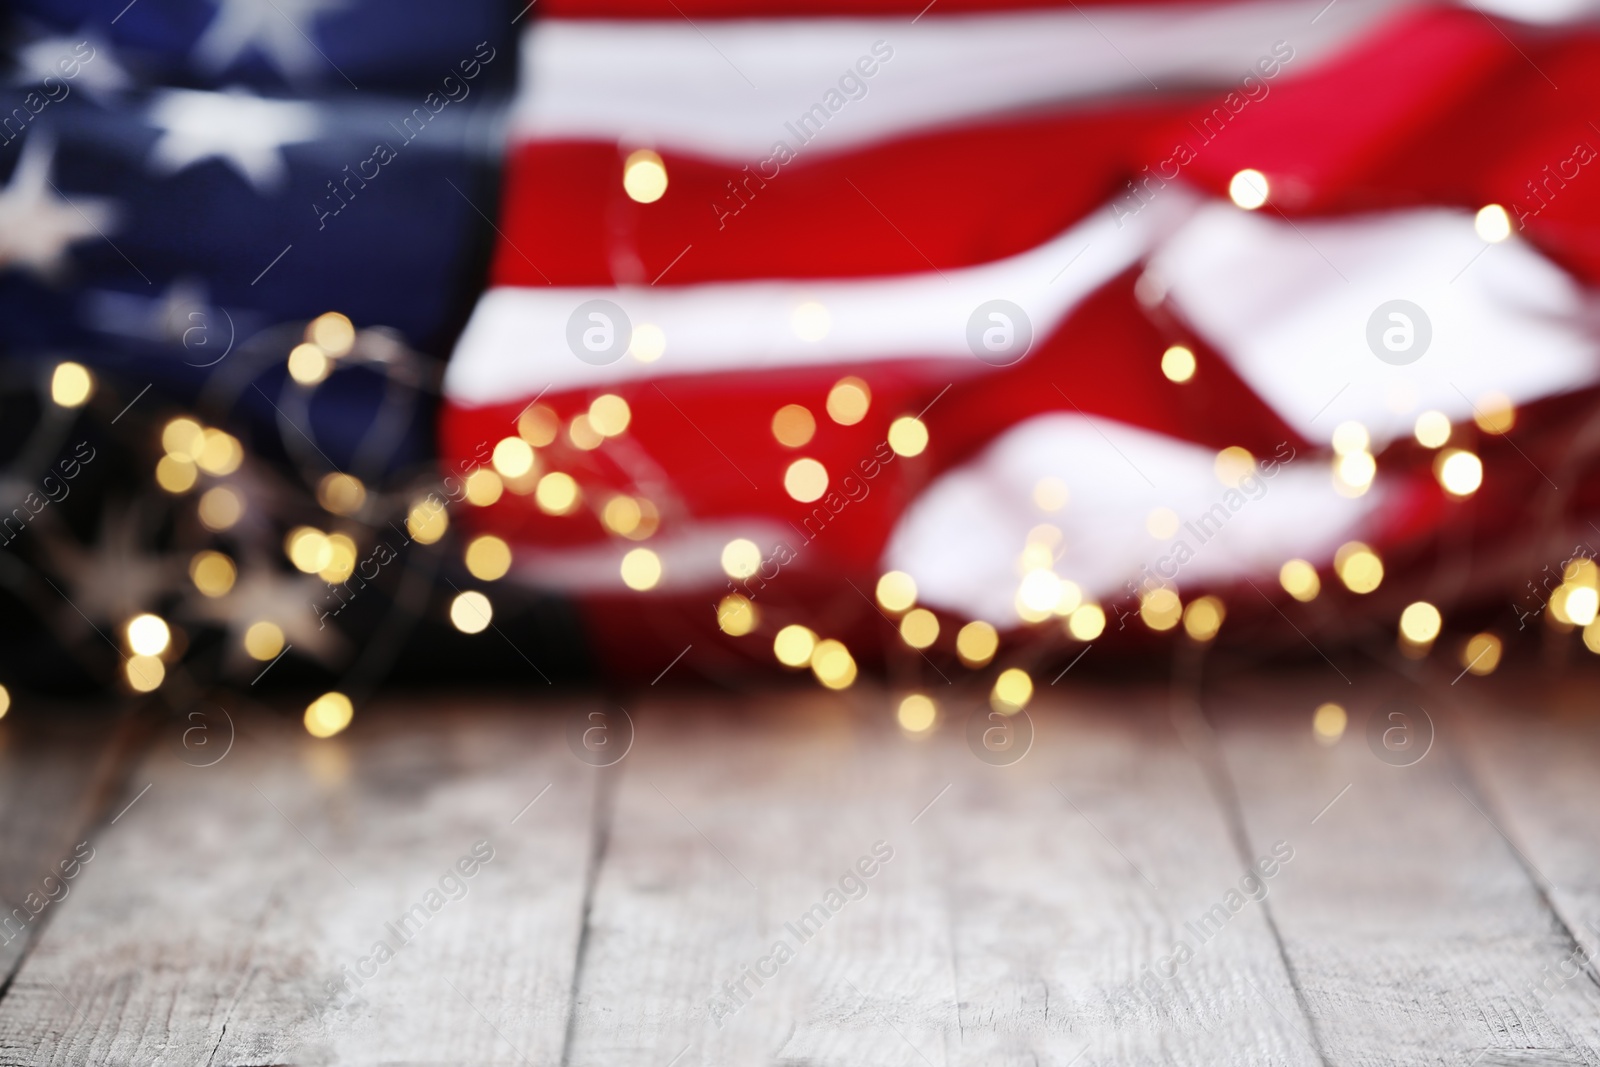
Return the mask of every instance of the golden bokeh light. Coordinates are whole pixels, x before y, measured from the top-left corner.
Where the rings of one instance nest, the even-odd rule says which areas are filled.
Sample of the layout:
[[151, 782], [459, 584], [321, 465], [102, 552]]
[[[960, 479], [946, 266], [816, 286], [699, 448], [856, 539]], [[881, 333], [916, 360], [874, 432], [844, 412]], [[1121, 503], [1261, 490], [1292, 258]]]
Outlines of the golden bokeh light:
[[352, 349], [356, 334], [351, 320], [343, 314], [336, 312], [328, 312], [319, 316], [308, 325], [305, 336], [306, 340], [323, 349], [328, 355], [336, 358], [344, 356]]
[[587, 413], [589, 425], [601, 436], [607, 438], [619, 436], [626, 431], [631, 421], [631, 409], [623, 398], [614, 394], [603, 394], [592, 401]]
[[602, 510], [601, 520], [606, 529], [621, 536], [629, 537], [639, 528], [643, 514], [638, 500], [628, 495], [616, 495], [607, 500]]
[[1062, 583], [1059, 577], [1047, 568], [1031, 569], [1024, 575], [1016, 593], [1014, 605], [1023, 621], [1040, 622], [1054, 614], [1062, 596]]
[[160, 687], [165, 678], [165, 665], [158, 657], [140, 654], [128, 657], [124, 664], [125, 677], [130, 687], [137, 692], [150, 692]]
[[4, 686], [0, 684], [0, 719], [3, 719], [9, 710], [11, 705], [11, 696], [8, 689]]
[[290, 352], [287, 359], [287, 370], [292, 379], [301, 385], [310, 386], [318, 384], [328, 376], [332, 369], [332, 362], [326, 352], [317, 345], [309, 342], [296, 345]]
[[1367, 594], [1378, 588], [1384, 578], [1384, 569], [1381, 560], [1371, 548], [1364, 543], [1353, 541], [1342, 544], [1335, 554], [1334, 569], [1347, 589], [1358, 594]]
[[1019, 668], [1011, 668], [1002, 672], [998, 677], [991, 691], [990, 700], [991, 707], [996, 711], [1006, 715], [1014, 714], [1026, 707], [1031, 700], [1034, 688], [1032, 680], [1026, 671]]
[[791, 624], [781, 628], [774, 638], [773, 649], [777, 660], [786, 666], [798, 668], [809, 664], [817, 644], [817, 636], [808, 628], [798, 624]]
[[485, 534], [477, 537], [468, 543], [464, 553], [464, 562], [469, 574], [482, 581], [494, 581], [503, 577], [510, 569], [512, 562], [512, 552], [507, 542], [497, 536]]
[[813, 673], [819, 682], [828, 688], [838, 690], [848, 688], [857, 678], [857, 665], [845, 645], [834, 639], [825, 639], [818, 642], [813, 650], [810, 662]]
[[756, 574], [760, 567], [762, 560], [760, 549], [754, 542], [744, 538], [738, 538], [727, 543], [722, 550], [720, 560], [723, 571], [730, 577], [736, 579], [744, 579]]
[[1474, 409], [1474, 421], [1483, 432], [1493, 435], [1501, 435], [1507, 433], [1515, 426], [1516, 412], [1510, 397], [1501, 392], [1491, 392], [1479, 397]]
[[1440, 452], [1434, 462], [1434, 472], [1438, 483], [1452, 496], [1463, 498], [1474, 494], [1482, 484], [1483, 472], [1481, 460], [1473, 453], [1458, 449], [1447, 449]]
[[922, 734], [928, 732], [935, 724], [938, 713], [938, 705], [926, 695], [914, 693], [903, 697], [897, 708], [896, 719], [901, 729], [911, 734]]
[[509, 436], [500, 440], [493, 449], [491, 461], [494, 470], [504, 478], [511, 479], [521, 478], [533, 471], [535, 463], [535, 455], [532, 447], [521, 436]]
[[1399, 630], [1402, 637], [1413, 644], [1426, 644], [1432, 642], [1439, 635], [1442, 624], [1442, 617], [1438, 609], [1427, 601], [1418, 601], [1410, 604], [1402, 611], [1399, 621]]
[[285, 636], [280, 626], [268, 621], [257, 621], [247, 628], [243, 637], [243, 646], [247, 654], [258, 661], [272, 660], [282, 652], [285, 644]]
[[559, 420], [554, 411], [547, 406], [540, 404], [532, 404], [519, 415], [517, 422], [518, 434], [531, 445], [535, 447], [544, 447], [553, 443], [559, 431]]
[[1345, 731], [1348, 721], [1348, 714], [1340, 704], [1329, 702], [1321, 705], [1314, 710], [1312, 726], [1313, 734], [1317, 742], [1325, 746], [1330, 746], [1337, 743]]
[[1226, 609], [1219, 597], [1207, 595], [1194, 600], [1184, 608], [1182, 618], [1184, 628], [1189, 637], [1197, 641], [1209, 641], [1216, 636], [1226, 616]]
[[1414, 425], [1413, 434], [1418, 443], [1430, 449], [1441, 447], [1449, 441], [1452, 431], [1451, 422], [1445, 414], [1436, 410], [1427, 410], [1418, 415]]
[[929, 440], [929, 434], [926, 425], [919, 419], [913, 416], [902, 416], [892, 422], [887, 435], [887, 442], [896, 454], [903, 457], [913, 457], [919, 455], [925, 450]]
[[500, 476], [493, 470], [487, 467], [481, 467], [472, 471], [464, 480], [464, 493], [468, 502], [479, 507], [487, 507], [497, 502], [503, 494], [505, 486]]
[[1347, 497], [1357, 497], [1365, 494], [1371, 486], [1376, 474], [1376, 460], [1369, 452], [1363, 450], [1349, 452], [1333, 457], [1333, 480], [1336, 491]]
[[175, 495], [186, 492], [195, 485], [198, 477], [198, 469], [193, 461], [183, 456], [169, 454], [161, 457], [156, 466], [155, 479], [160, 488]]
[[963, 664], [974, 669], [987, 665], [993, 658], [998, 649], [998, 634], [994, 626], [985, 621], [975, 620], [966, 624], [958, 631], [956, 644], [958, 654]]
[[443, 537], [448, 528], [448, 518], [442, 502], [437, 499], [424, 498], [415, 502], [408, 512], [406, 523], [407, 529], [413, 539], [422, 544], [433, 544]]
[[1308, 561], [1301, 559], [1291, 559], [1282, 565], [1279, 572], [1279, 580], [1282, 587], [1296, 600], [1302, 602], [1310, 602], [1318, 596], [1321, 588], [1320, 579], [1316, 569]]
[[216, 486], [203, 493], [199, 499], [198, 512], [201, 523], [214, 532], [224, 531], [234, 526], [243, 515], [243, 501], [240, 495], [228, 486]]
[[1479, 209], [1474, 218], [1474, 230], [1481, 239], [1489, 243], [1499, 243], [1510, 237], [1512, 232], [1512, 225], [1510, 216], [1504, 207], [1498, 204], [1491, 203]]
[[342, 583], [349, 579], [353, 573], [357, 562], [357, 545], [351, 537], [342, 533], [328, 534], [328, 544], [330, 551], [330, 562], [317, 573], [322, 579], [330, 584]]
[[900, 619], [899, 630], [901, 638], [910, 648], [922, 650], [931, 646], [937, 641], [940, 631], [940, 624], [936, 615], [930, 610], [923, 608], [912, 608]]
[[1567, 621], [1578, 626], [1586, 626], [1595, 620], [1600, 603], [1600, 596], [1594, 588], [1588, 586], [1568, 584], [1564, 605]]
[[864, 419], [870, 407], [871, 392], [866, 382], [858, 377], [850, 376], [839, 380], [831, 389], [826, 400], [826, 410], [832, 420], [841, 425], [855, 425]]
[[1183, 606], [1176, 591], [1168, 587], [1158, 587], [1141, 594], [1139, 613], [1142, 621], [1152, 630], [1159, 632], [1167, 631], [1177, 626], [1182, 615]]
[[493, 613], [492, 606], [486, 595], [476, 590], [470, 590], [459, 593], [452, 601], [450, 608], [450, 618], [453, 626], [463, 634], [477, 634], [488, 628], [492, 621]]
[[1161, 370], [1166, 378], [1176, 383], [1188, 382], [1195, 374], [1197, 367], [1196, 357], [1190, 349], [1182, 345], [1173, 345], [1166, 349], [1161, 359]]
[[575, 447], [585, 451], [592, 451], [600, 447], [604, 442], [605, 438], [591, 423], [588, 412], [577, 414], [568, 425], [568, 439]]
[[92, 394], [94, 387], [94, 380], [89, 370], [79, 363], [67, 361], [56, 365], [52, 375], [50, 389], [53, 403], [65, 408], [77, 408], [86, 403]]
[[309, 526], [300, 526], [292, 529], [286, 536], [284, 542], [285, 554], [296, 568], [305, 573], [316, 573], [333, 563], [333, 549], [326, 534]]
[[629, 198], [641, 204], [654, 203], [663, 197], [668, 187], [668, 175], [662, 159], [654, 150], [640, 149], [629, 154], [624, 163], [623, 172], [623, 187]]
[[243, 448], [238, 439], [221, 430], [207, 429], [203, 432], [201, 451], [195, 459], [196, 464], [209, 475], [227, 475], [238, 469], [244, 458]]
[[1266, 203], [1270, 193], [1268, 180], [1261, 171], [1246, 168], [1235, 173], [1230, 180], [1228, 190], [1229, 196], [1236, 206], [1246, 210], [1256, 210]]
[[900, 571], [889, 571], [882, 575], [877, 582], [875, 592], [878, 603], [884, 610], [897, 613], [906, 611], [915, 605], [918, 591], [915, 580], [907, 573]]
[[774, 415], [771, 422], [771, 430], [774, 437], [780, 444], [790, 448], [799, 448], [810, 442], [816, 430], [815, 418], [808, 409], [798, 404], [789, 404], [779, 409]]
[[563, 472], [549, 472], [539, 480], [535, 495], [537, 506], [546, 514], [558, 516], [568, 514], [574, 510], [579, 500], [579, 491], [577, 483], [571, 476]]
[[656, 587], [663, 571], [660, 559], [654, 551], [646, 548], [636, 548], [625, 554], [621, 561], [620, 572], [624, 585], [636, 591], [646, 591]]
[[232, 588], [236, 579], [236, 566], [231, 558], [220, 552], [207, 550], [196, 553], [190, 561], [189, 574], [197, 590], [209, 598], [224, 597]]
[[759, 623], [759, 619], [756, 607], [752, 601], [740, 594], [729, 594], [720, 601], [717, 608], [717, 619], [719, 627], [723, 632], [731, 636], [744, 636], [753, 631]]
[[[1484, 632], [1475, 635], [1468, 640], [1463, 647], [1460, 659], [1462, 667], [1474, 675], [1483, 676], [1490, 674], [1498, 667], [1503, 653], [1503, 643], [1494, 633]], [[1587, 628], [1584, 635], [1587, 641]]]
[[1066, 619], [1065, 628], [1068, 635], [1079, 641], [1087, 642], [1095, 640], [1104, 632], [1106, 621], [1104, 610], [1097, 604], [1092, 602], [1083, 604], [1074, 610]]
[[148, 613], [141, 613], [128, 621], [125, 628], [125, 634], [128, 646], [134, 653], [144, 656], [159, 656], [169, 648], [171, 639], [170, 629], [165, 621], [159, 616]]
[[1159, 540], [1170, 540], [1177, 534], [1180, 524], [1179, 516], [1173, 509], [1166, 507], [1156, 507], [1146, 516], [1145, 527], [1150, 536]]
[[1338, 425], [1333, 432], [1331, 442], [1335, 453], [1342, 455], [1368, 451], [1371, 442], [1370, 433], [1362, 423], [1355, 421], [1347, 421]]
[[322, 477], [317, 488], [317, 498], [321, 506], [329, 512], [344, 516], [354, 515], [363, 507], [367, 495], [365, 487], [359, 479], [347, 474], [335, 472]]
[[198, 457], [204, 446], [204, 428], [195, 420], [185, 417], [181, 417], [170, 420], [162, 429], [161, 442], [164, 453], [192, 461]]
[[314, 738], [323, 739], [334, 736], [347, 728], [353, 718], [353, 704], [347, 696], [336, 691], [323, 694], [309, 704], [304, 715], [304, 727]]
[[828, 473], [820, 462], [811, 458], [801, 458], [790, 464], [785, 473], [784, 482], [787, 493], [794, 499], [800, 502], [812, 502], [823, 496], [828, 486]]
[[1230, 487], [1237, 487], [1243, 478], [1255, 472], [1255, 459], [1249, 451], [1239, 446], [1229, 446], [1218, 453], [1214, 462], [1214, 473], [1221, 483]]

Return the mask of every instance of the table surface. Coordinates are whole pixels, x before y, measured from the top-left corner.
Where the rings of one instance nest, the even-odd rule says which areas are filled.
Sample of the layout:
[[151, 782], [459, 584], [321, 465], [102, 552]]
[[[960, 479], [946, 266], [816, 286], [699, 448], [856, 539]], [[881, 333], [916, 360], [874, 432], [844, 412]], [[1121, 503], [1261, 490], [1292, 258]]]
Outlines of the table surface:
[[[0, 725], [0, 895], [15, 908], [0, 953], [0, 1064], [380, 1064], [697, 1065], [1600, 1064], [1600, 724], [1593, 673], [1414, 682], [1310, 672], [1219, 681], [1198, 695], [1169, 686], [1044, 685], [1023, 718], [989, 722], [977, 693], [945, 697], [937, 729], [911, 737], [894, 724], [895, 694], [863, 684], [839, 695], [797, 687], [745, 694], [643, 691], [622, 697], [410, 693], [377, 701], [340, 737], [313, 741], [292, 716], [240, 704], [176, 719], [144, 709], [115, 715], [19, 706]], [[1333, 698], [1351, 710], [1348, 730], [1332, 745], [1313, 736], [1312, 708]], [[1381, 744], [1390, 723], [1418, 745]]]

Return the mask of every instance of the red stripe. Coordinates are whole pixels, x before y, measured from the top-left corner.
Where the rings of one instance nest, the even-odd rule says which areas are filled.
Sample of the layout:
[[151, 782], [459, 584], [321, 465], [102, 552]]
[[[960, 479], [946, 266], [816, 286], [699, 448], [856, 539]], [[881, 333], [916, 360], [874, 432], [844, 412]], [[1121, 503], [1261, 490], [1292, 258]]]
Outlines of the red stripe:
[[[669, 191], [653, 204], [635, 204], [621, 187], [625, 152], [610, 144], [535, 142], [516, 147], [509, 163], [502, 224], [505, 236], [492, 267], [493, 284], [515, 286], [555, 285], [682, 284], [762, 277], [863, 277], [965, 267], [1020, 253], [1053, 237], [1116, 194], [1144, 136], [1191, 105], [1194, 97], [1175, 94], [1169, 103], [1121, 103], [1092, 111], [1038, 115], [940, 131], [831, 156], [807, 146], [787, 165], [741, 167], [666, 151]], [[780, 125], [773, 137], [798, 140]]]
[[[1267, 96], [1239, 107], [1237, 114], [1200, 110], [1150, 140], [1146, 164], [1222, 195], [1235, 172], [1251, 166], [1268, 176], [1274, 206], [1291, 215], [1357, 213], [1434, 204], [1472, 209], [1498, 202], [1526, 221], [1526, 234], [1566, 268], [1593, 283], [1600, 279], [1600, 97], [1600, 36], [1560, 34], [1489, 21], [1474, 11], [1434, 10], [1399, 18], [1351, 54], [1295, 81], [1271, 85]], [[1187, 145], [1196, 158], [1180, 168], [1168, 164], [1179, 144]], [[1582, 144], [1597, 157], [1587, 164], [1576, 164], [1573, 151]], [[1527, 183], [1549, 184], [1536, 196]], [[1204, 115], [1212, 124], [1197, 133]]]

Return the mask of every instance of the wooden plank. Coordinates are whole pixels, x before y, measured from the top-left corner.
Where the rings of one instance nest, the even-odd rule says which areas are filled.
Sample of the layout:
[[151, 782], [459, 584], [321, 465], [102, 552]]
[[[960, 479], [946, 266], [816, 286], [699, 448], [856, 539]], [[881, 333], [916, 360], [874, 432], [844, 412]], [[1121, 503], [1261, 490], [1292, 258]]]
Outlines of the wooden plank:
[[[1359, 679], [1353, 686], [1329, 673], [1280, 681], [1253, 681], [1221, 690], [1207, 698], [1229, 774], [1237, 785], [1243, 830], [1252, 841], [1290, 840], [1297, 856], [1267, 902], [1326, 1063], [1342, 1065], [1549, 1063], [1600, 1063], [1600, 1013], [1574, 1004], [1535, 999], [1534, 980], [1541, 967], [1572, 949], [1560, 925], [1514, 853], [1476, 803], [1476, 784], [1461, 757], [1462, 733], [1448, 682], [1417, 693], [1399, 679]], [[1432, 748], [1416, 763], [1401, 767], [1379, 758], [1366, 733], [1369, 714], [1386, 714], [1392, 700], [1427, 712], [1435, 730]], [[1312, 736], [1311, 717], [1316, 704], [1335, 698], [1350, 711], [1350, 725], [1338, 743], [1321, 747]]]
[[75, 880], [62, 878], [65, 870], [78, 870], [73, 858], [74, 846], [82, 841], [149, 732], [148, 724], [129, 714], [112, 714], [107, 707], [87, 708], [25, 698], [0, 723], [0, 990], [8, 983], [32, 943], [71, 896]]
[[[71, 898], [31, 953], [0, 1006], [0, 1062], [9, 1064], [550, 1063], [561, 1057], [592, 834], [593, 775], [566, 750], [563, 719], [500, 703], [488, 710], [418, 702], [366, 709], [346, 735], [314, 742], [293, 719], [233, 711], [238, 737], [229, 756], [210, 767], [190, 766], [169, 746], [158, 747], [131, 780], [124, 803], [150, 785], [118, 822], [101, 829]], [[328, 989], [346, 965], [373, 973], [345, 1002], [329, 1002]], [[494, 854], [469, 880], [445, 877], [481, 840]], [[401, 947], [380, 967], [373, 948], [381, 938]], [[401, 936], [389, 929], [419, 904]]]
[[[908, 739], [892, 726], [892, 700], [864, 685], [839, 696], [804, 691], [717, 710], [686, 699], [653, 701], [634, 710], [639, 741], [624, 765], [591, 914], [568, 1063], [653, 1066], [750, 1063], [922, 1065], [1084, 1063], [1315, 1063], [1298, 1031], [1306, 1022], [1268, 1011], [1261, 998], [1292, 1006], [1294, 996], [1263, 914], [1249, 904], [1168, 980], [1140, 989], [1144, 976], [1241, 877], [1241, 862], [1199, 766], [1178, 742], [1161, 693], [1047, 695], [1030, 710], [1038, 735], [1029, 756], [1005, 768], [981, 762], [966, 746], [967, 703], [951, 703], [933, 736]], [[881, 840], [894, 856], [815, 932], [789, 928]], [[732, 996], [727, 989], [764, 960], [775, 975]], [[794, 956], [778, 967], [779, 940]]]
[[1600, 716], [1595, 715], [1595, 672], [1591, 669], [1565, 672], [1555, 677], [1522, 673], [1475, 680], [1461, 695], [1471, 709], [1466, 721], [1470, 766], [1479, 785], [1476, 799], [1543, 891], [1571, 942], [1559, 944], [1555, 954], [1542, 960], [1531, 996], [1542, 1005], [1556, 998], [1575, 1011], [1600, 1012], [1600, 830]]

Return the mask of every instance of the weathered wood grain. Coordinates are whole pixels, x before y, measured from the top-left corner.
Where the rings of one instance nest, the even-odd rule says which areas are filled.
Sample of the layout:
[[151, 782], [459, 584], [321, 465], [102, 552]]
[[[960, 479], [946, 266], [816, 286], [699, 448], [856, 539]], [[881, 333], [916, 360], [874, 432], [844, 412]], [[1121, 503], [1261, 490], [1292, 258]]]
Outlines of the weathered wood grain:
[[72, 849], [84, 838], [147, 734], [146, 723], [131, 715], [112, 713], [109, 708], [87, 708], [31, 701], [0, 722], [0, 989], [6, 985], [32, 942], [71, 897], [75, 880], [62, 878], [64, 870], [73, 870]]
[[[966, 713], [976, 702], [949, 704], [941, 730], [926, 738], [905, 738], [892, 725], [892, 701], [860, 686], [843, 697], [806, 692], [712, 713], [690, 701], [653, 702], [635, 709], [639, 741], [624, 764], [586, 943], [569, 1063], [587, 1065], [814, 1064], [1025, 1064], [1108, 1063], [1314, 1063], [1282, 964], [1261, 912], [1250, 905], [1169, 981], [1140, 992], [1139, 979], [1186, 934], [1183, 924], [1217, 903], [1242, 874], [1226, 822], [1195, 760], [1182, 748], [1167, 718], [1165, 693], [1045, 696], [1030, 711], [1038, 731], [1033, 751], [1013, 767], [981, 763], [965, 746]], [[786, 929], [880, 839], [895, 850], [858, 901], [848, 903], [806, 942]], [[729, 1018], [712, 1005], [782, 938], [796, 953]], [[1262, 996], [1287, 1007], [1282, 1018], [1264, 1007]]]
[[[151, 787], [117, 823], [101, 828], [74, 892], [27, 959], [0, 1006], [0, 1063], [16, 1064], [551, 1063], [561, 1055], [592, 835], [594, 784], [566, 748], [559, 719], [478, 699], [469, 715], [447, 704], [369, 709], [346, 734], [325, 742], [312, 741], [294, 720], [233, 712], [239, 735], [230, 754], [212, 767], [189, 766], [171, 746], [159, 746], [130, 781], [126, 800]], [[342, 965], [355, 965], [417, 901], [429, 919], [340, 1011], [324, 999]], [[426, 893], [479, 840], [488, 840], [494, 857], [464, 884], [467, 894], [430, 913]]]
[[[1314, 1028], [1313, 1039], [1326, 1062], [1340, 1067], [1383, 1064], [1600, 1063], [1600, 1013], [1585, 1005], [1539, 998], [1534, 990], [1539, 968], [1571, 952], [1570, 940], [1517, 856], [1486, 816], [1468, 760], [1463, 760], [1459, 699], [1446, 684], [1416, 692], [1399, 680], [1361, 679], [1353, 687], [1327, 671], [1321, 681], [1307, 676], [1229, 686], [1207, 697], [1228, 773], [1237, 786], [1243, 829], [1253, 845], [1280, 837], [1292, 843], [1297, 854], [1267, 902]], [[1366, 719], [1392, 699], [1406, 700], [1428, 712], [1436, 731], [1432, 750], [1413, 766], [1395, 766], [1378, 759], [1365, 736]], [[1337, 744], [1321, 747], [1311, 734], [1312, 711], [1323, 700], [1337, 700], [1350, 711], [1349, 727]]]

